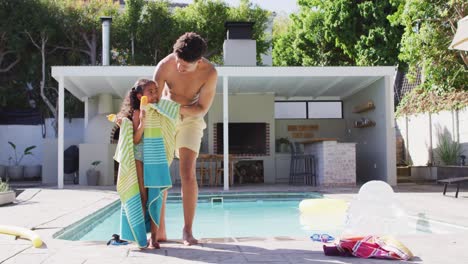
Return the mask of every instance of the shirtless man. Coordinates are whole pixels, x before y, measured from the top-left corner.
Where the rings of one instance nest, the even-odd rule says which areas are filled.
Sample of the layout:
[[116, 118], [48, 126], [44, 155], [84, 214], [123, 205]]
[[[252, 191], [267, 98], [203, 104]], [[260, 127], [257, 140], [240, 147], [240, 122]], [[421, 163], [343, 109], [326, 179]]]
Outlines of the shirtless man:
[[[162, 89], [162, 96], [181, 104], [180, 113], [181, 117], [176, 127], [176, 155], [179, 159], [184, 217], [183, 238], [184, 244], [189, 245], [198, 244], [197, 240], [193, 237], [192, 228], [198, 196], [198, 189], [196, 177], [196, 161], [200, 147], [203, 131], [206, 127], [203, 117], [208, 111], [212, 104], [216, 90], [217, 72], [214, 66], [206, 59], [202, 57], [207, 48], [206, 43], [197, 33], [189, 32], [180, 36], [173, 47], [173, 53], [161, 60], [156, 67], [153, 79]], [[165, 202], [167, 194], [165, 192], [158, 236], [160, 241], [166, 240], [165, 221]]]

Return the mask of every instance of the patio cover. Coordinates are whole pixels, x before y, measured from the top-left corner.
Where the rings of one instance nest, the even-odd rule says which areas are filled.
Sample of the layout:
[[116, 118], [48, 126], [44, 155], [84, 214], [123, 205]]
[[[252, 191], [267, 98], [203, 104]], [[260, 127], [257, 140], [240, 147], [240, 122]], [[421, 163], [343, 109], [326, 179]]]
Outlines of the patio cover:
[[458, 24], [456, 33], [449, 47], [450, 49], [454, 49], [468, 51], [468, 16], [465, 16], [464, 18], [458, 21]]
[[[393, 85], [393, 81], [396, 74], [396, 68], [392, 66], [370, 67], [277, 67], [243, 66], [217, 66], [218, 76], [217, 93], [223, 93], [224, 151], [225, 164], [228, 163], [228, 107], [228, 94], [260, 94], [264, 93], [275, 94], [276, 98], [285, 99], [330, 100], [342, 100], [358, 92], [383, 77], [390, 77]], [[64, 113], [64, 89], [68, 90], [73, 95], [85, 103], [85, 110], [88, 98], [104, 93], [113, 95], [122, 98], [138, 78], [152, 78], [156, 66], [52, 66], [52, 76], [59, 82], [58, 163], [58, 187], [63, 189], [63, 149], [64, 131], [63, 127]], [[228, 171], [224, 170], [224, 189], [228, 191]], [[89, 119], [85, 111], [85, 127]], [[393, 102], [388, 110], [393, 114]]]

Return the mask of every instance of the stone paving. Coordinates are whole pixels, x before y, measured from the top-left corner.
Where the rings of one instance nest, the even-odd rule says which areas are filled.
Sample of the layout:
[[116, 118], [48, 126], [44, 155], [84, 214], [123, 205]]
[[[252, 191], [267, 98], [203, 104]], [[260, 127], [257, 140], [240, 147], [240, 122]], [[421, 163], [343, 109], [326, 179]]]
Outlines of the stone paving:
[[[111, 264], [125, 263], [297, 263], [397, 263], [387, 260], [330, 257], [323, 255], [321, 243], [312, 242], [306, 238], [292, 238], [284, 237], [258, 238], [254, 237], [246, 238], [202, 239], [198, 246], [184, 246], [178, 241], [171, 241], [162, 244], [162, 250], [139, 250], [132, 245], [122, 246], [106, 246], [104, 242], [66, 241], [53, 238], [53, 234], [73, 223], [117, 200], [118, 196], [113, 188], [87, 188], [67, 185], [65, 189], [60, 190], [50, 187], [25, 188], [19, 195], [13, 205], [0, 206], [0, 224], [21, 226], [33, 229], [42, 237], [44, 244], [41, 248], [32, 248], [28, 240], [16, 239], [12, 236], [0, 234], [0, 264], [21, 263], [87, 263]], [[397, 197], [410, 215], [416, 216], [422, 214], [427, 218], [457, 225], [468, 226], [468, 190], [462, 190], [457, 200], [451, 191], [446, 197], [442, 196], [442, 186], [409, 184], [396, 187]], [[468, 263], [468, 232], [461, 232], [457, 234], [431, 234], [409, 235], [398, 237], [417, 256], [409, 263]], [[319, 191], [326, 197], [350, 200], [356, 195], [358, 188], [333, 188], [319, 189], [311, 187], [293, 187], [286, 185], [259, 185], [255, 186], [234, 187], [230, 192], [273, 191]], [[200, 191], [206, 193], [220, 192], [220, 188], [205, 188]], [[175, 187], [170, 191], [176, 194], [181, 188]]]

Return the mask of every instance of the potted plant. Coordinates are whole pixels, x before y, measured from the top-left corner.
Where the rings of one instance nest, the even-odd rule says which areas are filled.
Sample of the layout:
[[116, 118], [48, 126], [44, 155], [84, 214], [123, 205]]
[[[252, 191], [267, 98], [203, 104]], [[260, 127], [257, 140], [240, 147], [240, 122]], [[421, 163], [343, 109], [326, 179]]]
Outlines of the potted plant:
[[291, 151], [289, 150], [290, 140], [289, 142], [288, 138], [279, 138], [278, 140], [277, 138], [278, 150], [276, 150], [282, 153]]
[[435, 150], [436, 153], [444, 164], [447, 165], [457, 165], [458, 159], [463, 152], [461, 145], [457, 142], [452, 140], [451, 136], [449, 134], [443, 133], [445, 134], [439, 134], [438, 136], [439, 142], [438, 146]]
[[100, 175], [100, 171], [96, 169], [97, 167], [101, 162], [102, 161], [95, 160], [97, 161], [93, 161], [91, 164], [92, 167], [88, 169], [86, 173], [87, 175], [87, 181], [88, 185], [94, 185], [92, 186], [98, 185]]
[[12, 190], [11, 189], [9, 184], [5, 181], [2, 181], [0, 178], [0, 205], [11, 203], [15, 200], [16, 195], [14, 191]]
[[10, 156], [9, 159], [9, 165], [7, 169], [8, 177], [9, 179], [14, 180], [19, 180], [23, 178], [23, 176], [24, 166], [20, 164], [22, 160], [25, 156], [29, 155], [32, 155], [31, 149], [32, 150], [37, 147], [34, 145], [26, 147], [20, 157], [18, 154], [16, 145], [10, 141], [8, 141], [9, 145], [13, 148], [14, 156]]

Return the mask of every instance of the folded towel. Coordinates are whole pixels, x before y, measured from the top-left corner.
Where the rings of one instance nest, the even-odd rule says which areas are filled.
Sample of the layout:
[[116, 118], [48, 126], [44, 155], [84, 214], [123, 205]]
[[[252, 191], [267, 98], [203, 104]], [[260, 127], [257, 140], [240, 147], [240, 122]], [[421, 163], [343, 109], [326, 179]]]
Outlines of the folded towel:
[[117, 191], [121, 200], [121, 237], [126, 240], [135, 241], [139, 247], [143, 247], [147, 246], [145, 221], [141, 204], [141, 200], [135, 163], [133, 148], [133, 127], [132, 123], [129, 119], [124, 118], [121, 123], [119, 140], [118, 143], [114, 158], [119, 164], [117, 187]]
[[146, 111], [146, 120], [144, 132], [143, 156], [144, 178], [144, 182], [145, 188], [148, 188], [148, 213], [154, 223], [159, 227], [160, 219], [160, 213], [162, 205], [162, 196], [164, 191], [172, 186], [169, 167], [173, 160], [175, 147], [175, 127], [179, 114], [180, 105], [172, 101], [162, 99], [159, 103], [153, 104], [149, 104]]

